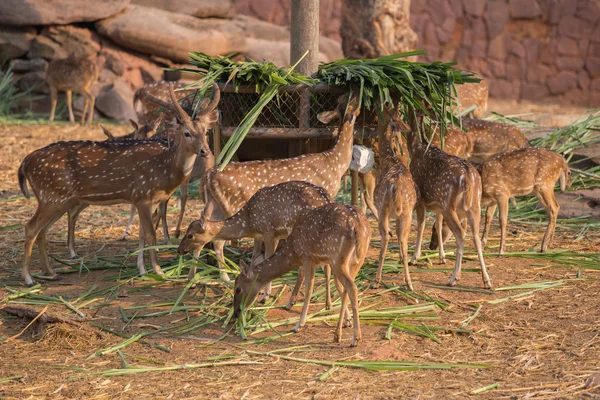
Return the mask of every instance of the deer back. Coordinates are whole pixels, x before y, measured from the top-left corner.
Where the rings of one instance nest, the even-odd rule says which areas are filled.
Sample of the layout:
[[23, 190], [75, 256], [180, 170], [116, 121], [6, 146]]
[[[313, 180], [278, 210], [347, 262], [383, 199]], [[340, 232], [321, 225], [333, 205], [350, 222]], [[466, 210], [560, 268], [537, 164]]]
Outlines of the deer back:
[[488, 95], [488, 86], [487, 81], [482, 80], [478, 83], [471, 83], [456, 85], [457, 98], [456, 99], [458, 105], [459, 111], [468, 108], [473, 105], [475, 105], [475, 109], [472, 113], [477, 118], [482, 118], [487, 109]]
[[529, 142], [518, 128], [510, 125], [497, 122], [474, 119], [464, 118], [462, 122], [473, 145], [472, 151], [469, 160], [476, 163], [480, 163], [499, 154], [509, 151], [530, 146]]
[[470, 135], [457, 126], [448, 126], [444, 135], [444, 144], [443, 149], [441, 145], [440, 130], [436, 128], [431, 144], [441, 149], [447, 153], [464, 159], [468, 159], [473, 151], [473, 142]]
[[543, 148], [530, 147], [515, 150], [499, 155], [482, 163], [479, 169], [482, 179], [484, 196], [493, 198], [517, 196], [529, 194], [540, 188], [553, 188], [560, 179], [564, 180], [566, 187], [570, 182], [570, 173], [567, 165], [562, 155]]
[[61, 91], [68, 90], [72, 90], [77, 91], [83, 88], [90, 88], [98, 80], [98, 69], [93, 61], [86, 59], [78, 59], [71, 57], [64, 59], [60, 59], [51, 61], [48, 66], [46, 72], [46, 79], [47, 83]]

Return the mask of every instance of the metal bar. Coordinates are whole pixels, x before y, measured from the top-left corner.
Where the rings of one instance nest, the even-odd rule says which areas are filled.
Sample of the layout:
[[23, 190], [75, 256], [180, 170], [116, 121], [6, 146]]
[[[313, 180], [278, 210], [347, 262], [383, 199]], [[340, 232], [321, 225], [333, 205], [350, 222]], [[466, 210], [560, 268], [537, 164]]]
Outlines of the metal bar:
[[[246, 137], [249, 138], [290, 139], [310, 139], [314, 138], [319, 139], [327, 139], [336, 138], [338, 135], [338, 128], [313, 128], [307, 129], [287, 128], [252, 127]], [[377, 133], [375, 129], [365, 129], [363, 132], [362, 128], [360, 131], [355, 131], [355, 138], [370, 137], [376, 137]], [[220, 134], [224, 137], [230, 137], [236, 129], [232, 127], [223, 127]]]
[[350, 170], [351, 174], [351, 204], [355, 206], [359, 205], [358, 204], [358, 172], [353, 170]]
[[[284, 86], [279, 90], [283, 92], [296, 92], [303, 90], [314, 93], [337, 93], [342, 94], [348, 92], [348, 88], [340, 86], [336, 86], [325, 83], [319, 83], [313, 86], [297, 85]], [[239, 85], [237, 91], [235, 86], [230, 82], [226, 84], [223, 82], [219, 82], [218, 84], [221, 91], [225, 93], [236, 93], [251, 94], [256, 93], [256, 86], [252, 85]]]

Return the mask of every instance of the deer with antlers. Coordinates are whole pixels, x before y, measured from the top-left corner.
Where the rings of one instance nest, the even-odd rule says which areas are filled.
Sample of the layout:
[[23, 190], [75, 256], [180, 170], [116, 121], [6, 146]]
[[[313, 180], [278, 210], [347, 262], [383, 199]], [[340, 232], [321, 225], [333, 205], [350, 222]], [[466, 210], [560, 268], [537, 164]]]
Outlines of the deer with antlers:
[[238, 317], [244, 308], [253, 303], [262, 287], [274, 279], [301, 266], [304, 274], [305, 294], [303, 309], [295, 329], [297, 333], [305, 324], [313, 288], [316, 266], [329, 264], [334, 275], [336, 286], [341, 294], [341, 305], [339, 318], [334, 337], [337, 342], [341, 341], [343, 323], [349, 326], [347, 304], [349, 297], [353, 315], [354, 334], [351, 345], [355, 346], [361, 338], [358, 310], [358, 290], [354, 281], [356, 276], [364, 261], [369, 245], [372, 231], [368, 220], [360, 210], [353, 206], [331, 203], [306, 212], [299, 218], [286, 242], [269, 258], [263, 262], [249, 267], [242, 263], [242, 271], [235, 282], [234, 303], [234, 316]]
[[447, 154], [438, 148], [422, 142], [421, 134], [415, 121], [411, 117], [411, 130], [408, 134], [408, 145], [411, 158], [410, 170], [420, 195], [420, 200], [416, 208], [418, 225], [417, 239], [412, 264], [416, 263], [420, 255], [422, 239], [425, 223], [425, 212], [426, 208], [436, 213], [436, 227], [438, 234], [440, 263], [446, 262], [441, 235], [442, 218], [445, 220], [456, 239], [457, 246], [455, 268], [449, 282], [449, 286], [454, 286], [461, 276], [461, 266], [464, 248], [465, 230], [462, 223], [466, 219], [471, 229], [481, 269], [484, 287], [490, 289], [492, 285], [485, 266], [479, 234], [480, 216], [480, 203], [482, 190], [481, 179], [476, 169], [470, 164], [458, 157]]
[[554, 187], [559, 180], [561, 192], [572, 185], [570, 169], [561, 154], [542, 148], [531, 147], [516, 150], [499, 155], [482, 163], [479, 168], [483, 184], [482, 206], [487, 206], [482, 245], [486, 245], [489, 231], [496, 207], [499, 207], [499, 217], [501, 230], [499, 256], [503, 256], [505, 248], [507, 218], [508, 220], [508, 199], [514, 196], [522, 196], [534, 193], [542, 205], [547, 211], [550, 217], [548, 226], [542, 241], [541, 252], [545, 252], [551, 244], [557, 217], [560, 207], [554, 196]]
[[[250, 237], [255, 239], [255, 247], [253, 253], [252, 260], [256, 259], [261, 251], [261, 241], [265, 246], [265, 258], [269, 258], [275, 251], [280, 240], [288, 237], [297, 220], [307, 211], [330, 203], [330, 198], [325, 190], [310, 183], [301, 181], [290, 181], [263, 188], [256, 192], [244, 206], [235, 214], [227, 219], [215, 221], [209, 219], [203, 214], [195, 221], [190, 224], [185, 235], [178, 248], [179, 254], [185, 254], [193, 250], [199, 251], [209, 242], [213, 240], [229, 240]], [[287, 306], [289, 310], [294, 303], [300, 286], [301, 277], [300, 275]], [[325, 267], [326, 276], [327, 308], [331, 305], [331, 298], [329, 290], [329, 268]], [[271, 288], [270, 281], [266, 286], [261, 302], [266, 301], [270, 294]], [[193, 267], [190, 271], [190, 280], [195, 272]]]
[[394, 150], [392, 143], [394, 139], [400, 140], [400, 129], [408, 131], [409, 127], [399, 118], [397, 110], [390, 106], [386, 106], [383, 111], [383, 118], [378, 124], [379, 163], [377, 181], [374, 194], [375, 203], [379, 216], [378, 222], [381, 240], [378, 271], [372, 286], [378, 287], [382, 277], [382, 271], [388, 244], [389, 219], [395, 217], [400, 255], [400, 261], [404, 264], [405, 282], [409, 289], [413, 290], [408, 263], [408, 238], [410, 231], [413, 211], [418, 200], [418, 192], [410, 172], [406, 166], [405, 161], [401, 161]]
[[162, 80], [150, 83], [143, 86], [135, 92], [133, 100], [133, 106], [138, 115], [138, 120], [143, 124], [152, 122], [159, 114], [164, 113], [164, 120], [170, 120], [176, 117], [170, 110], [166, 110], [155, 102], [151, 99], [159, 99], [163, 101], [170, 101], [169, 85], [172, 84], [176, 93], [176, 97], [183, 110], [190, 115], [192, 111], [193, 104], [198, 88], [186, 89], [187, 84], [182, 82], [171, 82]]
[[[26, 225], [22, 276], [27, 285], [34, 285], [29, 271], [33, 244], [38, 243], [41, 267], [54, 279], [57, 275], [49, 265], [46, 247], [46, 232], [68, 210], [80, 205], [130, 203], [136, 206], [140, 219], [140, 250], [146, 245], [154, 246], [156, 241], [155, 229], [152, 220], [152, 211], [155, 205], [168, 199], [178, 186], [188, 178], [197, 156], [203, 157], [211, 154], [207, 141], [206, 132], [217, 120], [216, 108], [220, 97], [219, 89], [215, 84], [213, 101], [203, 100], [197, 119], [193, 121], [180, 107], [171, 88], [171, 104], [154, 99], [158, 103], [176, 113], [181, 124], [171, 147], [151, 140], [111, 141], [98, 142], [90, 141], [58, 142], [30, 153], [24, 160], [19, 168], [18, 175], [21, 190], [26, 198], [30, 197], [28, 183], [38, 200], [38, 206], [36, 212]], [[155, 273], [161, 273], [155, 249], [150, 249], [151, 264]], [[146, 272], [143, 260], [143, 250], [138, 256], [138, 270], [141, 275]]]
[[[287, 159], [265, 160], [246, 162], [231, 162], [221, 172], [215, 167], [206, 174], [203, 197], [206, 204], [204, 214], [209, 219], [222, 219], [232, 216], [241, 209], [256, 192], [262, 188], [293, 180], [302, 180], [323, 188], [332, 199], [336, 195], [340, 187], [341, 178], [351, 162], [355, 121], [360, 112], [356, 95], [351, 98], [346, 94], [341, 96], [338, 100], [338, 106], [335, 110], [320, 113], [318, 117], [323, 123], [328, 123], [337, 118], [341, 119], [338, 137], [333, 148], [325, 152], [309, 154]], [[214, 246], [218, 260], [223, 261], [223, 241], [215, 241]], [[229, 280], [225, 271], [221, 271], [221, 279]]]
[[46, 81], [50, 87], [51, 103], [51, 109], [48, 124], [52, 123], [54, 119], [57, 102], [58, 91], [64, 91], [66, 92], [70, 123], [74, 125], [75, 121], [72, 106], [72, 92], [76, 91], [85, 97], [84, 107], [82, 112], [81, 125], [84, 125], [86, 114], [89, 113], [87, 124], [91, 125], [93, 120], [95, 97], [91, 92], [92, 87], [98, 79], [99, 72], [97, 67], [92, 60], [84, 59], [78, 59], [71, 55], [67, 58], [54, 60], [49, 63], [46, 72]]

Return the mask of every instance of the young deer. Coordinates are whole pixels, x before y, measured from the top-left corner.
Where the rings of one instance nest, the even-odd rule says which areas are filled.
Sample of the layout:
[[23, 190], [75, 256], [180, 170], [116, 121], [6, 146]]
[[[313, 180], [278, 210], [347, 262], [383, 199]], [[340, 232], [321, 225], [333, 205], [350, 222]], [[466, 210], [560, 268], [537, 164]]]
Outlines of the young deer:
[[475, 109], [469, 113], [476, 118], [482, 118], [487, 109], [488, 97], [488, 85], [485, 80], [481, 80], [479, 83], [475, 83], [456, 85], [456, 89], [457, 95], [456, 99], [459, 110], [458, 111], [466, 109], [474, 105]]
[[[356, 96], [349, 100], [347, 95], [342, 95], [338, 100], [338, 106], [335, 110], [319, 114], [318, 119], [327, 124], [335, 118], [342, 118], [337, 141], [332, 149], [321, 153], [308, 154], [297, 157], [286, 159], [253, 161], [249, 162], [230, 162], [222, 172], [214, 168], [207, 173], [204, 186], [205, 216], [210, 219], [223, 219], [231, 216], [238, 212], [259, 189], [280, 183], [295, 180], [302, 180], [323, 188], [329, 194], [330, 198], [334, 198], [340, 187], [341, 178], [350, 165], [352, 155], [355, 121], [360, 112]], [[223, 241], [215, 241], [214, 246], [218, 260], [223, 261]], [[225, 280], [229, 279], [227, 275], [223, 270], [221, 277]]]
[[294, 331], [298, 332], [305, 323], [312, 292], [316, 267], [325, 264], [330, 265], [334, 275], [336, 286], [341, 294], [340, 314], [334, 337], [337, 342], [341, 342], [342, 326], [349, 315], [347, 311], [347, 302], [349, 297], [353, 313], [354, 333], [351, 345], [355, 346], [361, 338], [358, 310], [358, 290], [354, 282], [356, 276], [364, 261], [371, 238], [371, 227], [365, 215], [358, 209], [352, 206], [332, 203], [304, 213], [298, 220], [286, 242], [269, 258], [261, 263], [250, 267], [244, 266], [235, 283], [234, 304], [234, 316], [238, 317], [243, 307], [251, 306], [262, 287], [276, 278], [302, 266], [306, 293], [302, 312]]
[[441, 235], [441, 226], [443, 218], [456, 238], [457, 246], [454, 272], [448, 284], [452, 287], [460, 277], [465, 235], [465, 230], [462, 225], [465, 218], [470, 226], [481, 269], [484, 287], [490, 289], [492, 285], [485, 266], [479, 234], [481, 189], [481, 179], [475, 168], [470, 164], [455, 156], [449, 155], [435, 146], [429, 146], [421, 141], [420, 135], [414, 122], [408, 135], [408, 142], [411, 159], [410, 169], [420, 195], [420, 200], [416, 208], [418, 224], [417, 241], [412, 263], [416, 262], [420, 255], [422, 239], [425, 223], [425, 208], [429, 209], [436, 214], [436, 226], [438, 234], [440, 262], [445, 264], [445, 257]]
[[48, 66], [46, 72], [46, 81], [50, 87], [51, 103], [51, 110], [48, 124], [53, 123], [56, 108], [58, 91], [65, 91], [67, 96], [67, 103], [70, 123], [74, 124], [75, 122], [72, 106], [72, 91], [77, 91], [85, 97], [84, 108], [82, 112], [81, 125], [84, 125], [86, 113], [89, 112], [87, 124], [91, 125], [93, 118], [95, 101], [95, 97], [91, 92], [92, 87], [98, 79], [99, 71], [93, 61], [86, 59], [77, 59], [72, 55], [65, 59], [60, 59], [51, 61]]
[[[210, 154], [205, 132], [216, 122], [217, 116], [216, 108], [220, 93], [216, 86], [214, 100], [208, 104], [208, 99], [204, 100], [197, 120], [193, 121], [179, 106], [171, 89], [172, 104], [164, 103], [164, 107], [177, 114], [182, 124], [176, 135], [174, 146], [167, 147], [154, 140], [108, 141], [100, 142], [84, 141], [58, 142], [30, 153], [21, 164], [18, 173], [20, 187], [25, 197], [30, 198], [27, 182], [38, 200], [37, 212], [26, 225], [22, 276], [27, 285], [34, 285], [29, 270], [33, 243], [37, 240], [40, 256], [40, 262], [43, 268], [54, 279], [56, 274], [49, 265], [45, 239], [48, 228], [68, 210], [80, 205], [130, 203], [136, 206], [141, 221], [140, 238], [140, 251], [144, 245], [144, 241], [150, 246], [154, 246], [156, 241], [155, 232], [152, 220], [152, 211], [155, 205], [168, 199], [178, 186], [188, 178], [196, 157]], [[161, 273], [155, 250], [151, 248], [150, 256], [154, 273]], [[140, 274], [145, 274], [142, 250], [138, 256], [138, 269]]]
[[409, 289], [413, 290], [408, 263], [408, 238], [410, 231], [413, 211], [418, 200], [418, 193], [411, 174], [405, 164], [397, 156], [392, 146], [392, 141], [395, 137], [401, 141], [400, 133], [401, 125], [407, 130], [406, 124], [399, 118], [395, 109], [391, 107], [385, 107], [383, 113], [384, 120], [380, 120], [378, 126], [379, 156], [379, 165], [376, 185], [374, 195], [375, 203], [379, 216], [378, 222], [381, 239], [381, 245], [378, 270], [373, 286], [378, 287], [382, 277], [382, 270], [388, 243], [389, 218], [395, 218], [401, 262], [404, 264], [405, 282]]
[[[281, 239], [287, 239], [299, 217], [308, 210], [314, 209], [331, 202], [329, 196], [325, 190], [310, 183], [301, 181], [290, 181], [261, 189], [253, 195], [247, 203], [235, 214], [227, 219], [216, 221], [210, 220], [202, 214], [199, 219], [190, 224], [185, 235], [178, 248], [179, 254], [185, 254], [193, 250], [199, 251], [209, 242], [213, 240], [229, 240], [250, 237], [255, 239], [255, 244], [252, 260], [256, 259], [261, 251], [261, 240], [265, 245], [265, 258], [269, 258], [275, 251]], [[299, 288], [300, 278], [288, 303], [289, 309], [294, 303]], [[330, 305], [329, 282], [329, 269], [325, 268], [327, 280], [327, 309]], [[270, 283], [268, 283], [261, 301], [264, 302], [270, 295]], [[195, 268], [190, 268], [190, 280], [195, 273]]]
[[537, 196], [539, 201], [549, 214], [550, 220], [541, 245], [541, 252], [546, 251], [552, 242], [558, 212], [560, 207], [554, 196], [554, 188], [559, 180], [561, 192], [572, 184], [570, 170], [562, 155], [543, 148], [530, 147], [516, 150], [499, 155], [485, 162], [478, 167], [482, 178], [483, 186], [482, 206], [487, 206], [482, 245], [486, 245], [490, 226], [497, 206], [498, 205], [501, 234], [499, 256], [503, 256], [505, 247], [507, 221], [508, 217], [508, 201], [510, 197], [527, 195], [533, 193]]

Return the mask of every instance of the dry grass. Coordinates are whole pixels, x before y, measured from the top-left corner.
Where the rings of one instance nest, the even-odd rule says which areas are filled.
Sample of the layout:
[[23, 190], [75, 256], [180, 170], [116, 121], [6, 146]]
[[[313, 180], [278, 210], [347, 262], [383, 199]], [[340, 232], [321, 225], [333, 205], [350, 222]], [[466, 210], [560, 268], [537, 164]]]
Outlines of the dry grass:
[[[77, 247], [82, 258], [80, 273], [65, 274], [62, 282], [44, 282], [39, 294], [52, 297], [61, 296], [95, 323], [125, 337], [51, 323], [40, 341], [31, 329], [15, 340], [0, 344], [0, 397], [5, 398], [247, 398], [424, 398], [520, 398], [553, 399], [600, 397], [600, 390], [585, 387], [586, 379], [600, 370], [600, 271], [564, 266], [551, 260], [486, 256], [495, 288], [538, 282], [563, 282], [545, 290], [515, 289], [490, 293], [481, 292], [481, 278], [472, 259], [467, 260], [459, 290], [446, 290], [451, 265], [437, 266], [437, 256], [431, 257], [432, 266], [412, 270], [416, 291], [444, 305], [401, 322], [444, 328], [433, 332], [440, 343], [423, 336], [388, 329], [389, 319], [362, 319], [363, 339], [358, 348], [348, 348], [352, 332], [346, 331], [341, 345], [332, 342], [335, 320], [312, 321], [299, 334], [289, 334], [290, 325], [276, 327], [279, 337], [271, 329], [251, 336], [246, 343], [232, 331], [223, 337], [231, 326], [223, 326], [225, 310], [198, 309], [204, 302], [222, 297], [225, 305], [231, 290], [215, 283], [214, 274], [183, 296], [182, 310], [168, 313], [184, 288], [183, 279], [175, 278], [162, 282], [145, 279], [110, 279], [134, 270], [135, 257], [123, 257], [137, 248], [137, 238], [119, 243], [129, 206], [91, 207], [82, 214], [76, 235]], [[15, 174], [21, 159], [29, 152], [57, 139], [102, 138], [100, 128], [75, 128], [64, 126], [0, 126], [0, 216], [0, 299], [10, 294], [8, 288], [24, 290], [18, 275], [23, 243], [22, 226], [33, 213], [36, 202], [22, 199]], [[471, 363], [491, 365], [486, 369], [375, 371], [327, 366], [281, 358], [277, 356], [328, 361], [410, 361], [420, 363]], [[375, 270], [379, 238], [375, 238], [360, 279], [361, 307], [376, 310], [413, 305], [402, 290], [374, 290], [366, 287]], [[577, 241], [577, 231], [558, 229], [553, 247], [585, 254], [600, 254], [600, 233], [590, 230]], [[539, 246], [543, 233], [538, 226], [509, 224], [508, 251], [528, 251]], [[300, 304], [288, 312], [282, 309], [294, 279], [279, 280], [274, 288], [276, 294], [286, 288], [276, 303], [264, 313], [271, 324], [299, 316]], [[66, 247], [66, 218], [56, 224], [49, 235], [51, 256], [71, 264]], [[29, 322], [0, 314], [0, 339], [19, 333]], [[161, 330], [207, 317], [211, 312], [216, 321], [181, 334]], [[398, 257], [397, 248], [391, 248], [390, 265], [383, 281], [391, 287], [402, 285], [403, 278], [392, 266]], [[161, 371], [107, 377], [100, 372], [127, 367], [157, 368]], [[30, 295], [11, 301], [39, 311], [47, 304]], [[51, 303], [48, 312], [66, 317], [77, 317], [64, 303]], [[101, 349], [108, 349], [133, 336], [133, 343], [104, 355], [88, 358]], [[199, 214], [200, 206], [194, 198], [186, 218], [186, 224]], [[163, 250], [160, 257], [166, 265], [177, 265], [177, 257]], [[497, 250], [499, 234], [494, 223], [489, 252]], [[210, 365], [205, 367], [162, 370], [186, 364]], [[498, 387], [473, 396], [472, 391], [498, 383]], [[323, 304], [318, 297], [311, 308], [311, 313], [322, 310]], [[169, 221], [172, 227], [177, 213], [169, 212]], [[272, 338], [266, 343], [251, 342], [259, 338]], [[468, 333], [456, 332], [467, 322]], [[496, 305], [490, 301], [513, 297]], [[56, 269], [62, 266], [58, 261], [51, 262]]]

